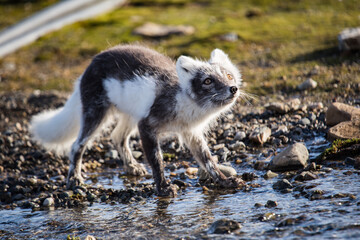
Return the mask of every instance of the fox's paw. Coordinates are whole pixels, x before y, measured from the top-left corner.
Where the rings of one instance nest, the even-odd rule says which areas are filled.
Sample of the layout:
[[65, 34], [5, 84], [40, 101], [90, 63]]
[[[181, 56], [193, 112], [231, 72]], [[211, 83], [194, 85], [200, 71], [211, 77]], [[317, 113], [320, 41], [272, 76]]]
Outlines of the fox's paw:
[[247, 184], [240, 178], [234, 177], [230, 177], [220, 181], [220, 185], [226, 188], [241, 188], [245, 186]]
[[67, 189], [70, 190], [71, 190], [83, 184], [84, 184], [84, 180], [82, 176], [70, 176], [67, 180]]
[[125, 167], [124, 167], [127, 174], [136, 176], [140, 176], [147, 175], [148, 173], [144, 165], [139, 163], [132, 163], [128, 165], [125, 165]]
[[161, 187], [160, 189], [156, 191], [156, 195], [160, 197], [176, 197], [177, 195], [177, 191], [179, 187], [176, 185], [171, 184], [164, 187]]

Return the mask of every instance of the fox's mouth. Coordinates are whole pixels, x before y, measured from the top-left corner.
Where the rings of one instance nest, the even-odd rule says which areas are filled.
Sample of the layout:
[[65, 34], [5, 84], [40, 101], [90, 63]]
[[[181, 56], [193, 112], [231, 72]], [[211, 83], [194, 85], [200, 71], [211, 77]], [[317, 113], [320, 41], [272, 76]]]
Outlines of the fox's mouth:
[[230, 104], [236, 100], [237, 96], [238, 95], [230, 95], [229, 97], [222, 99], [217, 99], [214, 101], [213, 102], [218, 105], [221, 106], [227, 105]]

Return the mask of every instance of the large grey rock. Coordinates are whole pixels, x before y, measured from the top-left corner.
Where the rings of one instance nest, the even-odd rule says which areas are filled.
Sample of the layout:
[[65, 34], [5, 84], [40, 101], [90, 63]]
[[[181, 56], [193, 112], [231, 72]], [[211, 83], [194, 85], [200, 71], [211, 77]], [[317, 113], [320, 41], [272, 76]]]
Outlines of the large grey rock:
[[291, 145], [286, 148], [272, 159], [269, 164], [268, 168], [273, 171], [283, 171], [300, 169], [304, 168], [307, 164], [307, 161], [309, 157], [309, 153], [306, 147], [303, 143], [296, 143], [292, 145]]
[[358, 28], [348, 28], [343, 30], [338, 36], [339, 48], [341, 51], [358, 50], [360, 49], [360, 27], [356, 27]]
[[349, 139], [360, 138], [360, 119], [358, 120], [357, 120], [342, 122], [330, 128], [327, 136], [329, 140], [342, 139]]
[[146, 37], [154, 37], [152, 38], [166, 37], [170, 35], [190, 35], [194, 33], [195, 32], [195, 28], [191, 26], [181, 25], [176, 26], [168, 25], [162, 25], [150, 22], [148, 22], [141, 26], [136, 28], [133, 32], [134, 34]]
[[349, 121], [353, 119], [360, 119], [360, 108], [357, 108], [343, 103], [335, 102], [331, 104], [326, 112], [325, 116], [327, 125], [332, 126], [345, 121]]
[[254, 131], [250, 134], [249, 139], [254, 142], [260, 144], [262, 144], [266, 142], [271, 135], [271, 129], [269, 127], [263, 126], [262, 127], [258, 127], [254, 129]]

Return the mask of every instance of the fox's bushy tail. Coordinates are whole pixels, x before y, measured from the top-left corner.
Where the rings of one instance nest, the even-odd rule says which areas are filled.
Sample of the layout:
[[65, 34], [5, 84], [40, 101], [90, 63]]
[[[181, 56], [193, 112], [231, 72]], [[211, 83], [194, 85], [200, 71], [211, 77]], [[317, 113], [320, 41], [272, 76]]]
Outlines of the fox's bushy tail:
[[53, 110], [48, 110], [40, 113], [32, 117], [30, 124], [30, 131], [34, 140], [43, 145], [47, 150], [51, 150], [61, 155], [69, 152], [72, 144], [77, 137], [80, 129], [81, 117], [81, 102], [79, 85], [80, 81], [80, 77], [75, 85], [74, 91], [63, 107]]

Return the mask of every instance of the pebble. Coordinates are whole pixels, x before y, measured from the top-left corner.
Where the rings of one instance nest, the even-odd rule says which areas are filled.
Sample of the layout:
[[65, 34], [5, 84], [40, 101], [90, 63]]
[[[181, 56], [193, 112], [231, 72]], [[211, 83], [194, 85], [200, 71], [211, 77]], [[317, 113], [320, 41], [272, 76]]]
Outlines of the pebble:
[[225, 144], [218, 144], [213, 146], [214, 151], [217, 151], [225, 147]]
[[198, 173], [199, 169], [200, 168], [190, 167], [186, 169], [186, 174], [190, 175], [194, 175]]
[[277, 202], [272, 200], [268, 200], [266, 204], [265, 203], [265, 207], [269, 208], [273, 208], [279, 205], [278, 204]]
[[273, 178], [278, 177], [279, 174], [276, 173], [271, 171], [272, 170], [268, 170], [263, 177], [266, 179], [270, 179]]
[[233, 220], [225, 219], [222, 219], [218, 220], [212, 224], [208, 231], [208, 233], [213, 234], [228, 234], [235, 231], [240, 229], [241, 227], [240, 223], [237, 222]]
[[53, 198], [51, 197], [47, 198], [46, 198], [43, 203], [44, 208], [45, 207], [49, 207], [54, 206], [55, 203]]
[[237, 142], [228, 146], [230, 150], [237, 151], [241, 150], [246, 148], [245, 144], [243, 142], [239, 141], [237, 141]]
[[242, 131], [238, 131], [238, 133], [237, 131], [234, 137], [234, 139], [235, 141], [240, 140], [240, 141], [246, 138], [246, 133]]
[[254, 129], [254, 131], [250, 134], [249, 139], [254, 142], [259, 144], [263, 144], [268, 140], [271, 135], [271, 130], [270, 128], [266, 126], [261, 126], [263, 127], [258, 127]]
[[299, 84], [297, 88], [301, 91], [306, 90], [313, 89], [317, 87], [317, 82], [310, 78], [309, 78], [307, 79], [303, 82], [304, 83]]
[[311, 124], [310, 120], [307, 118], [302, 118], [301, 120], [301, 124], [306, 126]]

